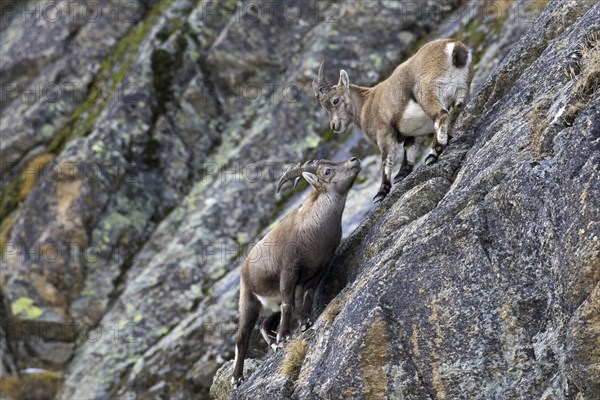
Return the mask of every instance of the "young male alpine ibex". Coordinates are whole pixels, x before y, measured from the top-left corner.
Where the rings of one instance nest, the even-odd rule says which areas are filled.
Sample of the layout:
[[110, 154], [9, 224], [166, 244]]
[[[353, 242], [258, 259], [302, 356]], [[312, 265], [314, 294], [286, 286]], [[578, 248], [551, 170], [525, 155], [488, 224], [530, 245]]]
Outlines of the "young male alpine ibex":
[[415, 137], [434, 134], [430, 152], [424, 163], [429, 165], [435, 162], [446, 146], [449, 138], [448, 133], [451, 111], [454, 115], [464, 106], [469, 94], [473, 71], [471, 50], [459, 41], [450, 39], [441, 39], [426, 44], [413, 56], [397, 67], [388, 79], [371, 88], [362, 87], [350, 84], [347, 72], [341, 69], [338, 85], [331, 86], [325, 79], [322, 63], [313, 85], [314, 92], [323, 108], [329, 113], [330, 127], [335, 133], [342, 133], [355, 122], [364, 134], [380, 148], [382, 159], [382, 182], [374, 202], [382, 201], [391, 190], [391, 176], [399, 143], [404, 143], [404, 158], [401, 167], [393, 182], [398, 183], [412, 171], [416, 158]]
[[[273, 312], [262, 321], [260, 329], [265, 340], [275, 351], [289, 337], [291, 320], [293, 311], [300, 311], [300, 329], [304, 331], [313, 324], [310, 318], [314, 292], [329, 264], [341, 239], [342, 232], [341, 221], [347, 195], [361, 169], [360, 159], [352, 158], [344, 162], [336, 163], [326, 160], [312, 161], [289, 169], [280, 179], [277, 190], [279, 192], [284, 183], [293, 179], [295, 185], [302, 176], [312, 185], [313, 190], [310, 196], [299, 209], [290, 213], [283, 219], [260, 241], [250, 251], [242, 267], [241, 273], [238, 328], [237, 332], [235, 362], [232, 384], [236, 388], [243, 380], [243, 366], [251, 332], [262, 310]], [[270, 335], [276, 331], [275, 339]]]

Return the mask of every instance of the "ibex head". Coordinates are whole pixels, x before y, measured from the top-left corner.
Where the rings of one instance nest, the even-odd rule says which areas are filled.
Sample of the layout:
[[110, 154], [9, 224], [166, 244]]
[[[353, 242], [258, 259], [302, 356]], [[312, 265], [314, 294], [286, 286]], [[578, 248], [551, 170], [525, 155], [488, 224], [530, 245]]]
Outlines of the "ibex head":
[[278, 185], [277, 192], [279, 192], [284, 183], [294, 178], [294, 187], [301, 177], [307, 180], [317, 193], [329, 193], [341, 195], [346, 195], [352, 186], [358, 174], [361, 170], [361, 161], [357, 158], [352, 156], [349, 160], [337, 163], [327, 160], [315, 160], [307, 162], [303, 164], [299, 163], [285, 172], [281, 178]]
[[317, 76], [313, 81], [312, 85], [315, 95], [324, 109], [328, 112], [331, 129], [337, 133], [343, 133], [353, 124], [355, 116], [354, 113], [355, 108], [350, 97], [350, 84], [348, 74], [343, 68], [340, 72], [340, 79], [336, 85], [330, 85], [327, 81], [324, 75], [324, 61], [321, 65]]

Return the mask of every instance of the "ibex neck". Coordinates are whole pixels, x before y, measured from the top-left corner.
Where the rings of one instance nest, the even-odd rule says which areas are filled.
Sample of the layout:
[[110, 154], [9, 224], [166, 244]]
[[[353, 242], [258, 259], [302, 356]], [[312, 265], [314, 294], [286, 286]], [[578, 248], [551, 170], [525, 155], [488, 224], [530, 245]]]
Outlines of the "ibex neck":
[[368, 88], [355, 85], [350, 85], [350, 94], [351, 100], [354, 106], [354, 111], [353, 109], [354, 117], [354, 121], [358, 126], [362, 130], [361, 118], [362, 110], [367, 100], [371, 93], [371, 88]]
[[307, 201], [312, 209], [312, 214], [319, 219], [316, 220], [324, 221], [326, 220], [332, 222], [336, 220], [336, 219], [341, 221], [341, 218], [345, 205], [347, 194], [341, 196], [337, 194], [328, 192], [324, 193], [320, 193], [313, 191], [310, 197]]

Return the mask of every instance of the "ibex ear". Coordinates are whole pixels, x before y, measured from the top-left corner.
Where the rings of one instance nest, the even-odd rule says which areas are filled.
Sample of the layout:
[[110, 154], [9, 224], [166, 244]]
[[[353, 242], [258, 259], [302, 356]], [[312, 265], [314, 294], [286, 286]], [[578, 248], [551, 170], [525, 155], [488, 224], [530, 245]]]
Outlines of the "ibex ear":
[[308, 172], [303, 172], [302, 175], [315, 190], [321, 190], [323, 186], [321, 182], [320, 182], [315, 174]]
[[348, 88], [350, 83], [349, 82], [349, 77], [346, 71], [342, 69], [340, 72], [340, 78], [338, 83], [341, 87]]

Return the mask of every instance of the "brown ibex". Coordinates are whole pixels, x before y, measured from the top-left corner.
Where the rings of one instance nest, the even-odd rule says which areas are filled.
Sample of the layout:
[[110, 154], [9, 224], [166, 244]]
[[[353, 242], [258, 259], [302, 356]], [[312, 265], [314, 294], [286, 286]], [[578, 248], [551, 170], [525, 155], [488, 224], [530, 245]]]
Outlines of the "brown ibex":
[[[243, 365], [249, 342], [250, 335], [261, 311], [272, 311], [261, 324], [260, 331], [267, 342], [275, 351], [290, 335], [290, 322], [294, 311], [300, 310], [300, 328], [303, 332], [313, 324], [310, 318], [314, 293], [329, 264], [341, 239], [342, 233], [341, 221], [347, 195], [361, 169], [360, 159], [352, 158], [344, 162], [336, 163], [326, 160], [308, 162], [290, 169], [281, 177], [277, 189], [278, 193], [285, 182], [303, 177], [312, 185], [312, 192], [299, 209], [292, 212], [285, 217], [252, 248], [242, 266], [240, 282], [239, 319], [236, 342], [235, 363], [231, 385], [237, 387], [243, 380]], [[276, 332], [276, 337], [272, 338], [272, 332]]]
[[341, 70], [338, 85], [331, 86], [325, 78], [322, 63], [313, 85], [314, 92], [323, 108], [329, 113], [330, 127], [335, 133], [343, 133], [355, 122], [368, 138], [380, 148], [382, 160], [382, 181], [374, 202], [382, 201], [391, 191], [391, 176], [399, 143], [404, 143], [404, 157], [401, 167], [393, 182], [397, 183], [410, 174], [416, 161], [415, 137], [434, 134], [430, 152], [425, 161], [426, 166], [435, 163], [447, 144], [449, 124], [451, 119], [450, 112], [456, 115], [464, 105], [469, 94], [473, 70], [471, 50], [459, 41], [450, 39], [441, 39], [426, 44], [414, 55], [396, 68], [388, 79], [371, 88], [362, 87], [350, 84], [346, 70]]

